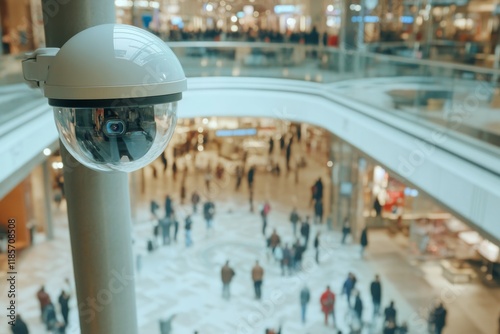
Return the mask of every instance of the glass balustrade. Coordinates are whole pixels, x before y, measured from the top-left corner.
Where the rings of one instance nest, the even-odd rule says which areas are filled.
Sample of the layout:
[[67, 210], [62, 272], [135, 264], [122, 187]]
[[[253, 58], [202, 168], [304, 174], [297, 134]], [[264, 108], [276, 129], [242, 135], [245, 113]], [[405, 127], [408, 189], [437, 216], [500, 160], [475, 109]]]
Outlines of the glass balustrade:
[[[173, 42], [168, 44], [179, 58], [187, 77], [210, 77], [214, 76], [280, 78], [316, 82], [325, 84], [333, 96], [347, 97], [353, 100], [422, 124], [439, 126], [462, 133], [490, 144], [481, 146], [495, 152], [500, 145], [500, 91], [497, 87], [500, 74], [500, 70], [475, 66], [425, 60], [361, 51], [291, 44], [232, 42]], [[0, 97], [9, 93], [8, 85], [24, 82], [21, 71], [21, 56], [2, 56], [0, 62]]]

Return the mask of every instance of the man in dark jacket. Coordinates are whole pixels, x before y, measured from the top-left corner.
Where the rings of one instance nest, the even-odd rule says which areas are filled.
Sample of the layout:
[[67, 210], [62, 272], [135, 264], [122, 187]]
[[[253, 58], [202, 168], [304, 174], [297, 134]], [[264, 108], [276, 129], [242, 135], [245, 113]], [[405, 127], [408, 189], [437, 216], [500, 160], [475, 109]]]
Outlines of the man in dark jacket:
[[305, 221], [302, 223], [300, 231], [305, 240], [304, 244], [304, 248], [307, 248], [309, 238], [310, 230], [309, 217], [307, 216]]
[[376, 275], [374, 280], [371, 284], [370, 289], [373, 303], [374, 311], [374, 315], [380, 315], [381, 295], [382, 291], [381, 290], [381, 286], [380, 279], [378, 275]]
[[359, 291], [356, 291], [355, 294], [354, 310], [358, 321], [360, 322], [358, 323], [362, 323], [362, 317], [363, 305], [362, 301], [360, 297]]
[[323, 205], [322, 200], [317, 200], [315, 203], [314, 209], [315, 213], [314, 222], [316, 224], [322, 224], [323, 220], [323, 214], [324, 210], [323, 209]]
[[67, 326], [68, 325], [69, 305], [68, 306], [69, 302], [70, 296], [63, 290], [60, 295], [58, 299], [58, 301], [60, 305], [61, 313], [64, 321], [64, 325]]
[[296, 232], [297, 224], [300, 219], [300, 218], [295, 207], [294, 207], [290, 215], [290, 221], [292, 224], [292, 225], [294, 236], [296, 236]]
[[395, 308], [394, 307], [394, 301], [391, 301], [389, 306], [384, 310], [385, 320], [383, 321], [387, 323], [387, 322], [396, 324], [397, 316], [397, 312]]
[[215, 212], [215, 204], [210, 200], [209, 200], [204, 204], [203, 211], [203, 212], [207, 227], [207, 231], [211, 228], [213, 224], [213, 220]]
[[165, 200], [165, 217], [170, 217], [173, 208], [172, 204], [172, 200], [170, 196], [168, 195]]
[[11, 328], [13, 334], [29, 334], [29, 332], [28, 328], [26, 324], [22, 319], [20, 315], [16, 315], [16, 319], [14, 324]]
[[318, 179], [314, 185], [315, 192], [314, 194], [314, 198], [317, 202], [318, 201], [322, 200], [323, 196], [323, 185], [322, 180], [323, 179], [319, 178]]
[[254, 180], [255, 170], [255, 166], [251, 166], [247, 174], [247, 177], [248, 187], [250, 191], [253, 189]]
[[295, 270], [299, 270], [301, 269], [301, 265], [303, 254], [305, 250], [303, 246], [301, 245], [299, 240], [297, 240], [293, 247], [292, 254], [293, 252], [293, 269]]
[[282, 275], [283, 277], [285, 274], [285, 268], [287, 268], [289, 276], [290, 274], [291, 276], [293, 260], [292, 257], [292, 252], [287, 243], [285, 246], [283, 250], [283, 257], [281, 261], [281, 265]]
[[364, 255], [365, 248], [366, 248], [368, 244], [367, 227], [365, 226], [362, 231], [360, 240], [361, 250], [361, 257], [365, 256]]
[[354, 289], [355, 289], [355, 285], [357, 281], [357, 280], [354, 274], [350, 272], [349, 272], [346, 280], [343, 285], [342, 292], [342, 293], [346, 295], [347, 301], [350, 308], [352, 308], [351, 303], [351, 294]]
[[320, 236], [320, 232], [318, 231], [314, 240], [315, 256], [315, 260], [318, 265], [319, 263], [319, 252]]
[[441, 334], [444, 327], [445, 327], [446, 323], [446, 319], [447, 311], [444, 307], [442, 303], [441, 302], [435, 310], [434, 310], [433, 314], [435, 329], [435, 334]]

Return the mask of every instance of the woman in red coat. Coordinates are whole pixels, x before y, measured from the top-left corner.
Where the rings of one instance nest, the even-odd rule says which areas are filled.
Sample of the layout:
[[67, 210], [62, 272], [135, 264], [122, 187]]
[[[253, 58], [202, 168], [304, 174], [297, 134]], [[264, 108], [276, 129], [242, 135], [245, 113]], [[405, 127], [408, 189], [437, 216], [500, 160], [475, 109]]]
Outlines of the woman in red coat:
[[322, 311], [325, 315], [325, 325], [328, 325], [328, 315], [331, 314], [332, 316], [334, 327], [335, 325], [334, 307], [335, 301], [335, 294], [331, 291], [329, 286], [327, 286], [326, 291], [321, 295], [320, 300]]

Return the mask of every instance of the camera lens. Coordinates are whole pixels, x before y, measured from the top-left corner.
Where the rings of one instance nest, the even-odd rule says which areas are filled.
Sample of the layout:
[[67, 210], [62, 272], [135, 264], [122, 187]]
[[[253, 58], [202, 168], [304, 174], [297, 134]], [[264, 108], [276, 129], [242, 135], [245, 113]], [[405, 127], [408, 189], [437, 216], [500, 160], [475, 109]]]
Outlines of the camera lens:
[[105, 125], [105, 134], [108, 136], [116, 136], [123, 135], [125, 132], [125, 125], [124, 121], [120, 120], [108, 120]]
[[90, 168], [101, 171], [115, 171], [130, 172], [143, 167], [163, 153], [175, 129], [177, 102], [167, 103], [143, 106], [136, 106], [130, 107], [124, 106], [97, 108], [54, 108], [56, 123], [63, 144], [78, 161]]

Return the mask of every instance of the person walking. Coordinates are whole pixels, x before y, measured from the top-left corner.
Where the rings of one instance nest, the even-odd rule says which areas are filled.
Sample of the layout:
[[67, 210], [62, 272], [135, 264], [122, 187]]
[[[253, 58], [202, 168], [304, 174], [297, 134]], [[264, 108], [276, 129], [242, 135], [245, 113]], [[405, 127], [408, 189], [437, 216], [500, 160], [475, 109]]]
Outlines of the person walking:
[[248, 184], [249, 192], [252, 192], [253, 188], [255, 173], [255, 166], [251, 166], [247, 174], [247, 180]]
[[376, 275], [374, 281], [371, 283], [370, 288], [373, 304], [374, 316], [376, 316], [380, 315], [380, 309], [382, 293], [381, 283], [380, 280], [379, 275]]
[[435, 334], [441, 334], [446, 324], [446, 322], [447, 310], [444, 308], [443, 303], [439, 303], [439, 304], [435, 309], [433, 312], [433, 316], [434, 324]]
[[365, 226], [362, 231], [360, 239], [361, 251], [361, 258], [365, 257], [364, 256], [364, 253], [366, 248], [368, 244], [367, 227]]
[[307, 249], [310, 232], [309, 216], [306, 216], [306, 218], [304, 222], [302, 222], [300, 231], [302, 236], [304, 239], [304, 248]]
[[354, 294], [355, 294], [354, 311], [358, 324], [361, 325], [362, 323], [362, 319], [363, 305], [362, 300], [361, 300], [359, 291], [356, 290]]
[[260, 266], [258, 261], [256, 261], [255, 265], [252, 270], [252, 279], [254, 283], [254, 287], [256, 299], [261, 299], [262, 291], [261, 289], [263, 280], [264, 273], [264, 269]]
[[171, 195], [167, 195], [165, 201], [165, 217], [169, 218], [173, 209], [173, 202], [170, 196]]
[[299, 270], [302, 268], [301, 266], [303, 254], [306, 248], [301, 245], [299, 240], [297, 240], [293, 247], [292, 251], [293, 255], [293, 269], [295, 270]]
[[12, 324], [11, 326], [11, 330], [13, 334], [29, 334], [29, 330], [26, 324], [23, 320], [20, 314], [18, 314], [16, 315], [16, 319], [13, 326]]
[[46, 293], [44, 285], [43, 287], [42, 285], [40, 289], [37, 293], [37, 297], [39, 301], [41, 312], [41, 316], [43, 320], [44, 311], [47, 306], [47, 305], [51, 304], [51, 300], [49, 295]]
[[323, 179], [319, 178], [318, 179], [314, 185], [315, 192], [314, 193], [314, 200], [319, 201], [321, 201], [323, 197], [323, 185], [322, 180]]
[[301, 316], [302, 323], [304, 323], [306, 322], [306, 309], [308, 304], [310, 300], [310, 293], [309, 289], [305, 284], [300, 293], [301, 314]]
[[191, 246], [192, 244], [191, 230], [192, 226], [192, 222], [191, 215], [187, 215], [185, 219], [185, 243], [187, 248]]
[[60, 303], [60, 308], [64, 323], [65, 326], [69, 325], [68, 324], [69, 306], [69, 302], [70, 296], [63, 290], [60, 295], [58, 299], [59, 305]]
[[314, 208], [315, 213], [314, 220], [314, 224], [322, 224], [323, 220], [323, 205], [322, 200], [316, 200]]
[[342, 244], [345, 244], [346, 239], [349, 234], [350, 234], [351, 230], [349, 219], [346, 217], [344, 220], [342, 230]]
[[54, 305], [53, 305], [51, 301], [44, 309], [43, 320], [47, 330], [53, 330], [57, 328], [57, 318]]
[[203, 209], [204, 217], [204, 218], [206, 222], [207, 231], [208, 231], [212, 228], [213, 224], [213, 220], [215, 213], [215, 206], [213, 202], [209, 199], [204, 205]]
[[383, 208], [379, 200], [378, 195], [375, 199], [374, 204], [373, 206], [376, 214], [376, 217], [381, 217], [382, 215], [382, 210]]
[[287, 243], [285, 243], [285, 247], [283, 249], [283, 257], [281, 262], [281, 266], [282, 276], [286, 275], [285, 274], [285, 267], [288, 271], [288, 275], [291, 275], [291, 269], [293, 261], [292, 256], [292, 252]]
[[150, 211], [152, 215], [156, 218], [158, 217], [156, 211], [156, 210], [160, 208], [159, 207], [158, 203], [154, 200], [153, 199], [150, 203]]
[[296, 207], [294, 207], [290, 215], [290, 221], [292, 225], [294, 237], [296, 236], [297, 224], [299, 222], [300, 218], [300, 216], [298, 215]]
[[179, 223], [177, 219], [177, 217], [175, 213], [175, 210], [173, 210], [171, 216], [171, 224], [173, 224], [174, 230], [174, 234], [173, 239], [176, 244], [177, 241], [177, 236], [179, 227]]
[[384, 310], [384, 322], [387, 323], [392, 323], [396, 324], [397, 322], [397, 312], [394, 306], [394, 301], [391, 301], [389, 306]]
[[272, 137], [270, 137], [269, 142], [269, 149], [268, 153], [270, 157], [271, 156], [273, 152], [274, 148], [274, 141]]
[[174, 159], [174, 161], [172, 165], [172, 170], [173, 180], [176, 181], [177, 172], [178, 170], [176, 161]]
[[273, 231], [269, 239], [269, 246], [273, 255], [275, 254], [275, 250], [278, 245], [280, 244], [281, 240], [280, 236], [277, 233], [276, 229], [273, 229]]
[[235, 274], [234, 270], [229, 266], [229, 261], [226, 261], [225, 265], [222, 267], [221, 272], [221, 278], [223, 285], [222, 297], [225, 299], [229, 300], [230, 298], [230, 284]]
[[348, 276], [346, 280], [343, 285], [342, 293], [346, 295], [348, 305], [351, 309], [351, 301], [350, 303], [352, 291], [354, 290], [356, 282], [357, 281], [355, 275], [352, 273], [348, 273]]
[[331, 313], [333, 321], [334, 328], [335, 326], [335, 316], [334, 312], [335, 300], [335, 294], [331, 291], [329, 286], [327, 286], [325, 291], [323, 293], [320, 298], [320, 302], [322, 311], [324, 314], [324, 320], [325, 326], [328, 326], [328, 318]]
[[173, 314], [168, 317], [169, 318], [161, 319], [160, 320], [160, 333], [163, 334], [171, 334], [172, 332], [172, 323], [176, 316], [176, 314]]
[[269, 213], [271, 209], [271, 207], [268, 201], [267, 201], [263, 204], [261, 212], [262, 222], [262, 233], [265, 237], [266, 233], [264, 232], [266, 231], [267, 223], [267, 218]]
[[194, 190], [191, 197], [191, 201], [193, 208], [193, 213], [197, 213], [197, 208], [200, 201], [200, 197], [199, 193], [195, 190], [195, 192]]
[[163, 167], [163, 173], [165, 173], [167, 169], [168, 165], [167, 159], [165, 155], [165, 152], [163, 152], [160, 156]]
[[243, 167], [239, 165], [236, 168], [235, 172], [236, 178], [236, 185], [235, 190], [238, 191], [241, 185], [241, 183], [243, 176]]
[[162, 236], [163, 245], [169, 245], [170, 243], [170, 231], [171, 223], [170, 216], [168, 216], [164, 218], [159, 220], [159, 225], [161, 226]]
[[318, 231], [314, 240], [315, 256], [315, 260], [318, 265], [319, 263], [319, 252], [320, 236], [320, 232]]

